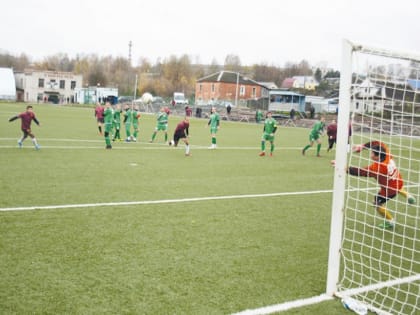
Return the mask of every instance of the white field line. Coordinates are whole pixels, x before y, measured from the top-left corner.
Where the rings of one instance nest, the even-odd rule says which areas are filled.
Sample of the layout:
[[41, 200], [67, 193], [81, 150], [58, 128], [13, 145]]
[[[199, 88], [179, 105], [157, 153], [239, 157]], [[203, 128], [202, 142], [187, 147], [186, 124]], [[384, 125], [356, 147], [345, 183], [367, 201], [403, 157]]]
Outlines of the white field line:
[[[170, 147], [168, 145], [160, 146], [140, 147], [138, 146], [129, 145], [125, 147], [118, 146], [120, 147], [113, 146], [111, 150], [166, 150], [185, 150], [185, 146], [179, 146], [175, 148]], [[40, 144], [41, 150], [51, 150], [49, 149], [58, 150], [105, 150], [105, 141], [103, 145], [104, 146], [52, 146], [44, 145]], [[226, 147], [224, 148], [217, 148], [217, 150], [248, 150], [257, 151], [260, 149], [257, 147]], [[24, 145], [21, 149], [16, 146], [4, 146], [0, 145], [0, 149], [11, 149], [15, 148], [20, 150], [23, 149], [29, 149], [34, 150], [34, 147], [32, 143], [28, 144], [29, 145]], [[198, 146], [190, 145], [193, 151], [197, 150], [201, 151], [210, 150], [205, 146]]]
[[[93, 139], [71, 139], [49, 138], [43, 138], [37, 140], [41, 146], [41, 150], [46, 148], [51, 149], [103, 149], [104, 139], [91, 140]], [[113, 149], [153, 149], [170, 148], [170, 146], [162, 142], [149, 143], [148, 141], [139, 141], [127, 143], [123, 141], [121, 142], [115, 142], [122, 145], [126, 145], [128, 147], [114, 146]], [[89, 146], [74, 146], [68, 145], [64, 146], [56, 145], [43, 145], [43, 143], [47, 143], [52, 142], [96, 143], [101, 145], [97, 147]], [[256, 145], [255, 147], [247, 147], [225, 146], [221, 145], [223, 146], [218, 146], [216, 150], [259, 150], [260, 146]], [[0, 141], [11, 141], [15, 144], [11, 145], [0, 145], [0, 148], [17, 148], [17, 141], [19, 137], [14, 138], [0, 138]], [[194, 145], [194, 143], [191, 143], [191, 147], [195, 149], [208, 149], [209, 147], [205, 145]], [[301, 147], [279, 147], [278, 150], [301, 150]], [[30, 140], [27, 140], [27, 146], [24, 142], [24, 147], [34, 148]], [[177, 148], [184, 148], [184, 145], [181, 143]], [[145, 144], [147, 146], [139, 146]]]
[[232, 315], [257, 315], [270, 314], [283, 311], [314, 304], [334, 299], [332, 298], [334, 297], [323, 294], [321, 295], [308, 298], [291, 301], [280, 304], [268, 306], [256, 309], [249, 310], [245, 310]]
[[238, 195], [222, 196], [200, 197], [193, 198], [171, 199], [140, 201], [117, 202], [99, 203], [77, 204], [58, 205], [42, 206], [13, 207], [5, 208], [0, 208], [0, 211], [19, 211], [42, 210], [67, 209], [72, 208], [89, 208], [94, 207], [117, 206], [147, 205], [156, 204], [178, 203], [193, 202], [201, 201], [218, 200], [238, 199], [257, 198], [274, 197], [283, 196], [306, 195], [315, 194], [332, 193], [332, 190], [320, 190], [316, 191], [288, 192], [261, 194]]
[[[77, 208], [90, 208], [94, 207], [117, 206], [145, 205], [156, 204], [181, 203], [190, 202], [218, 200], [240, 199], [274, 197], [318, 194], [333, 193], [333, 190], [317, 190], [313, 191], [287, 192], [260, 194], [234, 195], [221, 196], [199, 197], [191, 198], [169, 199], [137, 201], [98, 203], [76, 204], [59, 205], [41, 206], [13, 207], [0, 208], [0, 212], [13, 211], [47, 210]], [[345, 190], [348, 192], [362, 190], [364, 191], [369, 190], [377, 190], [376, 186], [365, 189], [354, 188]], [[405, 187], [417, 187], [420, 185], [408, 185]]]

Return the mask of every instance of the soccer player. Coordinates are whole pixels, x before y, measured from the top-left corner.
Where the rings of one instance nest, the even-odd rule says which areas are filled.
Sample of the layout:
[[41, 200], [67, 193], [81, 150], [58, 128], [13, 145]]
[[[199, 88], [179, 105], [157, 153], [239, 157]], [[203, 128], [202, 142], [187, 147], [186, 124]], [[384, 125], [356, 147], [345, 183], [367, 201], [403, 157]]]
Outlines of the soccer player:
[[10, 118], [8, 122], [11, 122], [17, 119], [21, 119], [21, 129], [23, 133], [23, 135], [18, 141], [18, 145], [21, 149], [23, 145], [23, 141], [29, 136], [31, 138], [36, 150], [39, 150], [40, 148], [39, 144], [38, 144], [34, 134], [33, 134], [31, 130], [31, 126], [32, 120], [40, 127], [40, 123], [37, 119], [34, 112], [33, 113], [33, 108], [30, 104], [26, 107], [26, 111], [19, 114]]
[[139, 110], [138, 106], [135, 106], [133, 111], [132, 114], [132, 122], [133, 128], [134, 130], [133, 135], [131, 138], [132, 141], [137, 141], [138, 134], [139, 130], [139, 119], [141, 115], [139, 112]]
[[151, 144], [154, 140], [156, 136], [158, 131], [163, 131], [164, 133], [165, 144], [166, 143], [168, 139], [168, 132], [167, 134], [168, 126], [168, 115], [165, 110], [165, 107], [161, 107], [159, 112], [157, 116], [157, 124], [151, 138], [150, 142]]
[[[383, 143], [379, 141], [372, 141], [354, 147], [354, 151], [358, 153], [365, 149], [370, 149], [371, 151], [370, 157], [374, 162], [368, 166], [362, 168], [350, 166], [347, 171], [350, 175], [357, 176], [370, 177], [375, 178], [380, 186], [380, 190], [374, 200], [374, 204], [378, 213], [385, 219], [383, 224], [379, 224], [381, 228], [391, 229], [394, 227], [395, 223], [394, 219], [390, 212], [386, 209], [385, 205], [388, 200], [394, 198], [398, 193], [404, 196], [409, 204], [412, 204], [416, 203], [415, 198], [408, 193], [403, 187], [404, 183], [403, 179], [390, 152], [388, 147]], [[332, 164], [336, 164], [334, 160]]]
[[263, 133], [261, 141], [261, 152], [258, 156], [265, 156], [265, 141], [269, 141], [271, 145], [270, 150], [270, 156], [273, 156], [274, 146], [274, 135], [277, 129], [277, 124], [276, 120], [272, 118], [272, 112], [268, 111], [266, 115], [266, 118], [264, 122]]
[[106, 149], [112, 149], [110, 137], [111, 131], [112, 133], [112, 128], [114, 117], [114, 111], [110, 103], [111, 102], [106, 102], [103, 114], [104, 120], [104, 134], [106, 146]]
[[261, 122], [263, 118], [263, 114], [261, 110], [259, 109], [257, 109], [255, 117], [256, 121], [256, 123], [260, 123]]
[[121, 114], [122, 112], [121, 107], [120, 105], [116, 105], [114, 113], [113, 122], [113, 129], [115, 130], [115, 134], [112, 140], [114, 141], [116, 140], [121, 141], [120, 131], [121, 125]]
[[102, 132], [102, 127], [104, 123], [104, 118], [103, 114], [104, 112], [104, 107], [102, 106], [100, 102], [98, 102], [96, 107], [95, 109], [94, 116], [96, 117], [99, 133], [100, 135], [104, 134]]
[[186, 147], [185, 156], [191, 156], [189, 142], [188, 137], [189, 139], [189, 117], [185, 116], [183, 120], [177, 125], [175, 130], [174, 132], [173, 141], [169, 141], [169, 145], [174, 145], [174, 147], [177, 147], [179, 140], [181, 140], [185, 143]]
[[320, 157], [321, 141], [321, 140], [320, 136], [323, 134], [325, 125], [325, 117], [321, 116], [320, 120], [314, 124], [314, 125], [309, 135], [309, 139], [310, 143], [302, 149], [302, 155], [305, 155], [306, 150], [313, 146], [313, 145], [316, 140], [317, 144], [317, 157]]
[[215, 107], [212, 107], [211, 110], [210, 118], [208, 122], [207, 126], [210, 126], [211, 140], [211, 147], [210, 145], [209, 149], [216, 149], [217, 145], [216, 136], [217, 132], [220, 127], [220, 117], [218, 113], [217, 112]]
[[337, 125], [335, 120], [331, 120], [333, 121], [328, 125], [327, 130], [328, 141], [329, 145], [327, 151], [328, 152], [331, 150], [336, 142], [337, 136]]
[[128, 105], [125, 106], [124, 120], [126, 135], [126, 142], [130, 142], [131, 140], [131, 135], [132, 117], [132, 111]]

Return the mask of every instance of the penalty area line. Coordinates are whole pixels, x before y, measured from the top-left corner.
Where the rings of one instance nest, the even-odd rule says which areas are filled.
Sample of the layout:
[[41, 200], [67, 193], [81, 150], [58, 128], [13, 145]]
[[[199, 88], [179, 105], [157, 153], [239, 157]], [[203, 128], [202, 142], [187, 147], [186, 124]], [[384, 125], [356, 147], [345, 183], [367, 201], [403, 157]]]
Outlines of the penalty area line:
[[77, 204], [58, 205], [42, 206], [14, 207], [4, 208], [0, 208], [0, 211], [6, 212], [7, 211], [20, 211], [43, 210], [65, 209], [76, 208], [107, 207], [105, 206], [121, 206], [144, 205], [160, 204], [175, 203], [180, 203], [201, 201], [222, 200], [235, 199], [258, 198], [272, 197], [285, 196], [306, 195], [315, 194], [332, 193], [332, 190], [318, 190], [316, 191], [288, 192], [275, 193], [259, 194], [237, 195], [221, 196], [203, 197], [189, 198], [173, 199], [153, 200], [139, 201], [117, 202], [99, 203]]

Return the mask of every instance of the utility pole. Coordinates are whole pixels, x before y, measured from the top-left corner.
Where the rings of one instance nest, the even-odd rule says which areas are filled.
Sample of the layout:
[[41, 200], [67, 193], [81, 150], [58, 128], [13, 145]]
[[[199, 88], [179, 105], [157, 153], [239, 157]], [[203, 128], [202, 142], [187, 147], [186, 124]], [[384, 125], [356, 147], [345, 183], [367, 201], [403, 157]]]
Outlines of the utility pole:
[[132, 41], [130, 40], [128, 45], [129, 47], [128, 59], [130, 67], [131, 67], [132, 63], [131, 62], [131, 53], [132, 45]]

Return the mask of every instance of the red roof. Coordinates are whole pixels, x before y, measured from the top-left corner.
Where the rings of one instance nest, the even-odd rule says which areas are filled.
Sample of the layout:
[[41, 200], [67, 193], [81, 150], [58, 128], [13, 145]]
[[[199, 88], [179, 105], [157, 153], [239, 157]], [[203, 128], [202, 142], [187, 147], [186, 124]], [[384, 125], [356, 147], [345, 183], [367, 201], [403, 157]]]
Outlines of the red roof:
[[281, 88], [292, 88], [293, 86], [293, 82], [294, 84], [295, 79], [291, 78], [288, 78], [284, 79], [281, 85]]

